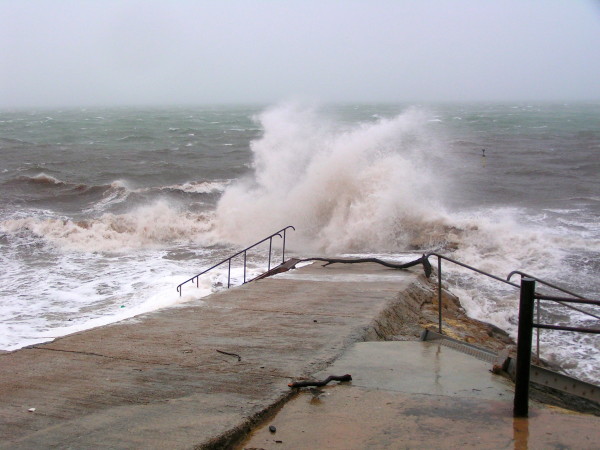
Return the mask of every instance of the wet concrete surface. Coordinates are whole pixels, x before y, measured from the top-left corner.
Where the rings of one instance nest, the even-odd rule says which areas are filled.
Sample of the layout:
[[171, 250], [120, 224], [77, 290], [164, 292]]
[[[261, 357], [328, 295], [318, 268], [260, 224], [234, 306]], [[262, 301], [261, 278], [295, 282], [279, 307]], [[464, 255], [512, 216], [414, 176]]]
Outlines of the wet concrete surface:
[[[333, 374], [352, 374], [353, 380], [348, 383], [332, 383], [322, 388], [304, 388], [276, 414], [267, 420], [245, 441], [237, 448], [246, 449], [332, 449], [477, 448], [487, 449], [570, 448], [584, 449], [600, 448], [600, 418], [532, 403], [530, 407], [530, 418], [512, 418], [513, 385], [502, 377], [489, 372], [489, 364], [434, 342], [374, 342], [356, 344], [324, 372], [315, 375], [318, 380]], [[269, 431], [268, 426], [275, 427], [275, 433]]]
[[[292, 272], [217, 293], [205, 298], [110, 325], [64, 337], [51, 342], [0, 355], [0, 448], [20, 449], [43, 448], [120, 448], [170, 449], [204, 447], [223, 448], [232, 439], [250, 430], [261, 415], [291, 396], [287, 383], [294, 378], [313, 375], [341, 356], [353, 342], [385, 334], [385, 315], [402, 301], [403, 292], [420, 282], [420, 270], [400, 271], [369, 264], [322, 266], [315, 263]], [[238, 354], [241, 358], [220, 353], [215, 350]]]

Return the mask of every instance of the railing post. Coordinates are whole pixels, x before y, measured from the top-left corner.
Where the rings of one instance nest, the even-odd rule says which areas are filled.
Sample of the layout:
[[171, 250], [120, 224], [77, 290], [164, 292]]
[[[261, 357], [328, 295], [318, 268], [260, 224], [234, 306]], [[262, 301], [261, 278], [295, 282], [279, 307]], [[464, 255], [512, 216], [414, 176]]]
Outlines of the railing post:
[[230, 287], [230, 280], [231, 264], [231, 257], [228, 261], [228, 290]]
[[[540, 358], [540, 334], [541, 330], [538, 326], [538, 328], [536, 328], [536, 348], [537, 364], [539, 364]], [[538, 298], [536, 301], [536, 323], [541, 323], [540, 316], [540, 301]]]
[[244, 251], [244, 264], [243, 281], [244, 285], [246, 282], [246, 267], [247, 257], [247, 253], [248, 252]]
[[285, 263], [285, 252], [286, 234], [286, 229], [284, 229], [283, 232], [283, 238], [282, 255], [282, 264]]
[[437, 257], [438, 261], [438, 330], [439, 334], [442, 334], [442, 264], [441, 262], [442, 260], [439, 256]]
[[517, 350], [516, 373], [514, 405], [513, 412], [514, 417], [528, 417], [528, 400], [530, 373], [531, 357], [532, 336], [534, 305], [535, 280], [524, 277], [521, 280], [519, 312]]
[[269, 249], [268, 266], [268, 271], [270, 271], [271, 260], [272, 242], [272, 235], [269, 240]]

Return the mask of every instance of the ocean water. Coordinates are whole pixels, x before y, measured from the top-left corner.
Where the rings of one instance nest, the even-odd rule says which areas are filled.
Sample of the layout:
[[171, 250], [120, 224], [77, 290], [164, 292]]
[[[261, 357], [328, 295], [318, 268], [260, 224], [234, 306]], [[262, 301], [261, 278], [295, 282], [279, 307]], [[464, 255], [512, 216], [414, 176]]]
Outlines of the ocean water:
[[[223, 106], [190, 108], [0, 111], [0, 349], [9, 350], [203, 297], [227, 282], [226, 267], [200, 279], [199, 289], [186, 284], [180, 297], [175, 286], [236, 251], [290, 224], [297, 229], [288, 233], [287, 252], [300, 256], [373, 255], [396, 260], [435, 250], [504, 278], [511, 270], [522, 270], [596, 299], [600, 296], [600, 104], [299, 105], [284, 104], [269, 106]], [[444, 263], [444, 276], [471, 316], [496, 324], [515, 336], [518, 291]], [[600, 337], [544, 330], [541, 335], [541, 355], [579, 378], [600, 383]], [[543, 318], [555, 322], [598, 327], [598, 319], [551, 305], [543, 307]], [[266, 269], [266, 247], [249, 254], [249, 277]], [[233, 264], [234, 283], [243, 277], [241, 265]]]

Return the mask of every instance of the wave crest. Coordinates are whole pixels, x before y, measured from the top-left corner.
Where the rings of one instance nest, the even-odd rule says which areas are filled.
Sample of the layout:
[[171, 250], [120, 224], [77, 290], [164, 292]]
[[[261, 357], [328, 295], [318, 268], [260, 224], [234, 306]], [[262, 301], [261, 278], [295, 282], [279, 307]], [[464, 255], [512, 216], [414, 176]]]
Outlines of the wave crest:
[[67, 184], [66, 183], [52, 176], [42, 172], [37, 175], [31, 177], [25, 176], [21, 176], [20, 179], [26, 182], [35, 183], [35, 184], [63, 186]]
[[0, 222], [0, 228], [7, 233], [30, 232], [64, 249], [85, 252], [111, 252], [122, 253], [129, 250], [160, 247], [172, 244], [192, 242], [202, 242], [211, 243], [210, 232], [212, 225], [211, 218], [205, 215], [184, 213], [170, 206], [164, 201], [159, 201], [154, 204], [142, 207], [125, 214], [103, 214], [99, 219], [76, 221], [68, 219], [50, 218], [45, 219], [32, 217], [8, 220]]
[[166, 190], [181, 191], [185, 193], [198, 194], [207, 194], [218, 193], [224, 191], [226, 187], [229, 183], [228, 181], [191, 181], [178, 185], [174, 185], [161, 188], [162, 190]]

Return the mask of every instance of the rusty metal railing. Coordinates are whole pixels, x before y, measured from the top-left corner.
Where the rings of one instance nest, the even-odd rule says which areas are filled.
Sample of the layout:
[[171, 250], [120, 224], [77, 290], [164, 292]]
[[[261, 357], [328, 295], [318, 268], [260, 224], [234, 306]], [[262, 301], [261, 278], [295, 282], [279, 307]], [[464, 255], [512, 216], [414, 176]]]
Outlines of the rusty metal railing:
[[290, 225], [280, 230], [244, 249], [225, 259], [196, 275], [181, 283], [177, 287], [177, 292], [182, 296], [182, 286], [190, 282], [196, 282], [196, 286], [199, 287], [199, 277], [227, 262], [228, 264], [228, 277], [227, 288], [230, 288], [231, 284], [231, 261], [238, 256], [243, 254], [243, 283], [246, 284], [247, 251], [269, 240], [268, 266], [267, 270], [268, 272], [271, 268], [272, 241], [274, 237], [278, 236], [283, 239], [282, 248], [282, 263], [285, 262], [285, 256], [286, 234], [287, 230], [291, 229], [295, 231], [295, 227]]

